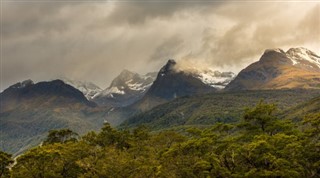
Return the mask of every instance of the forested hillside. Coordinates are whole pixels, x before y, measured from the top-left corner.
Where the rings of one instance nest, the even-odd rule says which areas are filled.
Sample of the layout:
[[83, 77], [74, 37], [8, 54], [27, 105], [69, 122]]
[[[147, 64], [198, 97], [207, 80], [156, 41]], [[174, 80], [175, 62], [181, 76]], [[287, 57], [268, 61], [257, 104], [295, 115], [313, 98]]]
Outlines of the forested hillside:
[[[43, 145], [34, 148], [17, 158], [16, 163], [10, 171], [2, 165], [0, 177], [11, 177], [15, 178], [48, 177], [130, 177], [261, 177], [320, 177], [320, 167], [319, 143], [320, 135], [320, 113], [306, 115], [301, 122], [292, 122], [288, 120], [279, 119], [275, 113], [276, 105], [261, 102], [254, 107], [245, 110], [240, 122], [236, 124], [229, 124], [217, 123], [210, 128], [204, 129], [191, 128], [179, 133], [174, 131], [150, 132], [147, 127], [141, 126], [133, 130], [115, 130], [106, 123], [99, 133], [91, 132], [80, 138], [70, 130], [61, 130], [51, 131]], [[1, 153], [1, 163], [8, 165], [13, 164], [9, 154]], [[300, 131], [298, 126], [304, 126]]]
[[[158, 130], [175, 127], [198, 126], [206, 126], [214, 124], [218, 122], [230, 123], [239, 121], [244, 112], [245, 107], [251, 107], [263, 100], [267, 102], [276, 104], [279, 109], [275, 113], [281, 115], [283, 111], [287, 111], [287, 115], [295, 115], [294, 113], [290, 114], [291, 111], [301, 112], [301, 108], [296, 108], [300, 104], [304, 103], [316, 97], [320, 96], [320, 90], [290, 89], [292, 90], [271, 90], [249, 91], [212, 93], [210, 94], [196, 96], [179, 98], [173, 101], [157, 106], [149, 111], [138, 114], [128, 119], [122, 124], [121, 123], [120, 128], [131, 128], [143, 124], [154, 130]], [[307, 111], [295, 116], [301, 118], [303, 115], [309, 113]], [[316, 110], [315, 106], [309, 105], [315, 109]], [[318, 110], [319, 112], [320, 107], [319, 105]]]

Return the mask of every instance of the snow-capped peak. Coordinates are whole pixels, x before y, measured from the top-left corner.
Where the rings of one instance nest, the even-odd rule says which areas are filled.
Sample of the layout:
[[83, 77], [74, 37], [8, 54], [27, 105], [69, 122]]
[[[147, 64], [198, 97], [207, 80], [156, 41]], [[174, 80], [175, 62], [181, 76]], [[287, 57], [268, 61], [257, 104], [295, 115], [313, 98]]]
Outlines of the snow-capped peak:
[[292, 60], [293, 65], [301, 64], [308, 65], [304, 63], [306, 61], [310, 63], [311, 63], [311, 67], [309, 64], [310, 67], [315, 68], [315, 67], [320, 69], [320, 58], [318, 55], [311, 51], [305, 48], [299, 47], [301, 48], [290, 48], [286, 53], [287, 57]]
[[225, 87], [226, 85], [232, 81], [235, 76], [236, 75], [232, 72], [224, 72], [214, 71], [210, 69], [209, 69], [201, 71], [202, 70], [194, 71], [193, 70], [193, 75], [202, 81], [203, 83], [215, 88], [220, 89], [226, 88]]
[[72, 86], [82, 92], [87, 99], [90, 100], [92, 99], [98, 94], [102, 91], [102, 89], [96, 85], [91, 82], [81, 81], [77, 80], [73, 80], [63, 77], [60, 79], [62, 80], [67, 84]]
[[204, 84], [208, 85], [211, 87], [219, 89], [223, 89], [235, 76], [235, 74], [231, 72], [223, 72], [215, 71], [209, 68], [202, 66], [198, 66], [198, 64], [194, 64], [188, 61], [182, 61], [177, 63], [174, 59], [169, 59], [165, 66], [163, 66], [159, 72], [159, 77], [163, 77], [167, 74], [171, 72], [182, 72], [189, 75], [201, 80]]
[[275, 52], [281, 53], [285, 53], [282, 49], [278, 48], [273, 48], [275, 49], [266, 49], [264, 53]]
[[124, 70], [112, 81], [110, 86], [101, 92], [97, 95], [94, 97], [107, 97], [112, 98], [116, 95], [121, 95], [137, 93], [144, 93], [152, 84], [155, 79], [156, 75], [155, 73], [149, 73], [145, 75], [141, 75], [127, 70]]

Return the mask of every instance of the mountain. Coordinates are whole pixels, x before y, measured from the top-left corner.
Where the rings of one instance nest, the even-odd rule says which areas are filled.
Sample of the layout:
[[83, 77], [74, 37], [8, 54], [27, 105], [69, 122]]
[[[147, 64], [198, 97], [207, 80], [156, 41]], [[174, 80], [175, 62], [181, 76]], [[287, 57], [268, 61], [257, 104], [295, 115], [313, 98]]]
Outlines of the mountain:
[[202, 94], [219, 91], [233, 79], [234, 75], [232, 72], [221, 72], [209, 70], [210, 69], [203, 70], [192, 68], [191, 71], [188, 67], [188, 69], [181, 68], [177, 62], [171, 59], [159, 70], [156, 80], [153, 83], [150, 88], [141, 99], [134, 103], [123, 108], [117, 108], [112, 110], [107, 117], [108, 122], [109, 122], [113, 125], [117, 125], [119, 124], [128, 118], [142, 111], [146, 111], [156, 106], [167, 102], [179, 97], [199, 95]]
[[56, 80], [48, 82], [41, 82], [34, 84], [30, 79], [13, 85], [3, 91], [0, 95], [1, 102], [0, 107], [0, 121], [1, 125], [0, 132], [2, 144], [1, 145], [1, 150], [16, 154], [25, 150], [31, 146], [39, 144], [47, 134], [48, 130], [63, 128], [69, 128], [81, 134], [91, 130], [97, 130], [103, 125], [104, 109], [97, 107], [95, 103], [88, 101], [82, 92], [67, 84], [60, 80]]
[[227, 85], [225, 89], [228, 90], [246, 90], [269, 89], [299, 88], [320, 88], [320, 57], [313, 52], [305, 48], [292, 48], [285, 52], [279, 49], [266, 50], [258, 62], [253, 63], [239, 73], [236, 78]]
[[[135, 115], [124, 121], [119, 127], [122, 128], [132, 128], [141, 125], [147, 126], [153, 130], [159, 130], [173, 128], [179, 129], [179, 128], [192, 126], [207, 127], [218, 122], [230, 123], [239, 121], [244, 112], [244, 108], [254, 106], [262, 100], [266, 102], [276, 104], [279, 109], [277, 114], [281, 115], [281, 111], [288, 110], [297, 106], [302, 103], [320, 95], [320, 90], [308, 89], [292, 89], [288, 90], [262, 90], [222, 92], [195, 96], [182, 97], [155, 107], [150, 110]], [[309, 105], [314, 107], [310, 109], [316, 109], [319, 113], [319, 99], [318, 97], [317, 104], [313, 103]]]
[[201, 93], [205, 93], [217, 90], [216, 89], [205, 83], [198, 77], [201, 75], [197, 76], [192, 75], [192, 73], [188, 73], [183, 71], [179, 71], [175, 68], [177, 63], [173, 60], [168, 60], [167, 64], [161, 68], [155, 81], [146, 94], [147, 97], [155, 97], [168, 100], [183, 96], [196, 94]]
[[66, 78], [61, 78], [61, 80], [65, 82], [65, 83], [70, 85], [82, 92], [88, 100], [90, 100], [92, 99], [102, 91], [102, 89], [98, 86], [91, 82], [80, 81], [78, 80], [73, 80]]
[[146, 94], [136, 105], [137, 109], [145, 111], [157, 105], [171, 100], [179, 97], [196, 95], [218, 91], [226, 85], [233, 79], [234, 75], [232, 72], [221, 72], [209, 70], [210, 69], [203, 70], [192, 68], [194, 69], [187, 69], [181, 68], [177, 62], [171, 59], [170, 59], [159, 71], [156, 79]]
[[123, 107], [131, 104], [142, 98], [144, 95], [148, 90], [152, 84], [155, 79], [156, 75], [156, 73], [148, 73], [145, 75], [140, 75], [137, 73], [131, 72], [127, 70], [123, 70], [112, 82], [109, 87], [102, 91], [98, 94], [93, 97], [92, 100], [100, 105], [111, 105], [115, 107]]

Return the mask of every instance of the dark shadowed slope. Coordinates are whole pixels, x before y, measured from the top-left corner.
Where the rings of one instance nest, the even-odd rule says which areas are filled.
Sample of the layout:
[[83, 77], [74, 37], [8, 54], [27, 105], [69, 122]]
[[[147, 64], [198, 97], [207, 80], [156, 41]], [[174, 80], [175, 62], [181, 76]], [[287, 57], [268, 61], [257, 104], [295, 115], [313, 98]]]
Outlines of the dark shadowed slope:
[[101, 127], [103, 123], [103, 117], [104, 113], [103, 109], [96, 107], [96, 104], [88, 101], [80, 91], [71, 86], [66, 84], [62, 80], [57, 80], [49, 82], [40, 82], [36, 84], [29, 80], [14, 85], [5, 90], [0, 94], [1, 102], [0, 120], [1, 126], [0, 130], [2, 143], [0, 148], [3, 150], [11, 153], [15, 153], [23, 151], [27, 148], [36, 144], [39, 144], [48, 131], [52, 129], [69, 128], [79, 133], [84, 133], [90, 130], [95, 130]]

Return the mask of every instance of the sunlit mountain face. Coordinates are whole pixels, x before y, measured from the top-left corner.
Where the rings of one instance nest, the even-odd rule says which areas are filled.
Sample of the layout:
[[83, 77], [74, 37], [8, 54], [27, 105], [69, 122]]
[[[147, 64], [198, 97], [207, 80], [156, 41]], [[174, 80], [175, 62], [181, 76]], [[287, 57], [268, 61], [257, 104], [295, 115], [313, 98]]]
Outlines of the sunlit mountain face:
[[228, 90], [241, 90], [264, 89], [276, 89], [299, 88], [319, 88], [320, 84], [320, 57], [315, 53], [305, 48], [290, 48], [286, 53], [281, 49], [272, 49], [266, 50], [258, 62], [253, 63], [239, 73], [235, 80], [232, 81], [227, 87]]

